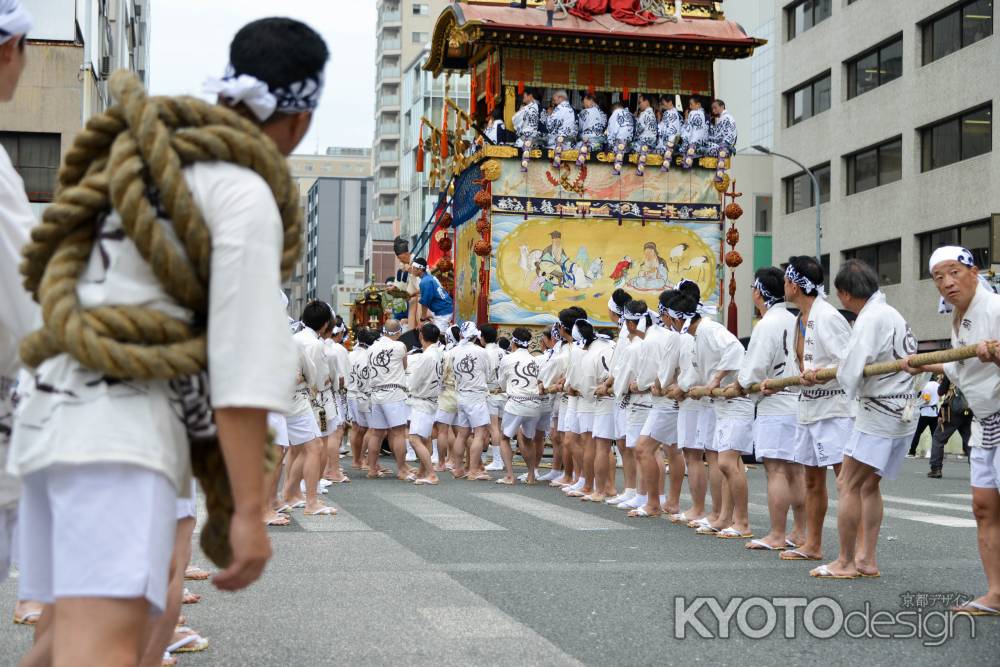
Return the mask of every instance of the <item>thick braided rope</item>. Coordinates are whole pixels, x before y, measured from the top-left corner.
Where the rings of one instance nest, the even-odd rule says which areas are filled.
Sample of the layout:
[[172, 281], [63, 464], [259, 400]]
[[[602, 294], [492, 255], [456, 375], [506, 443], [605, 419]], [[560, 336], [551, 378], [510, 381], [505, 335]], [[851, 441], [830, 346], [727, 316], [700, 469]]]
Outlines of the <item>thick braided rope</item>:
[[[283, 221], [282, 277], [288, 278], [298, 255], [301, 229], [297, 192], [283, 156], [258, 127], [230, 110], [192, 98], [147, 97], [137, 77], [120, 71], [109, 81], [117, 105], [89, 121], [68, 152], [61, 168], [55, 201], [46, 210], [23, 253], [21, 269], [25, 286], [41, 305], [44, 327], [21, 342], [21, 357], [33, 367], [58, 354], [67, 353], [89, 368], [114, 378], [167, 380], [200, 373], [207, 366], [206, 333], [149, 307], [113, 306], [83, 310], [76, 294], [77, 283], [92, 254], [98, 221], [113, 208], [120, 215], [124, 232], [135, 245], [168, 295], [203, 319], [207, 312], [211, 246], [210, 234], [183, 177], [183, 166], [205, 161], [228, 161], [255, 171], [270, 185]], [[217, 439], [191, 443], [192, 468], [205, 493], [210, 518], [202, 530], [201, 547], [216, 564], [224, 567], [231, 558], [227, 533], [233, 509], [230, 485]], [[150, 186], [154, 188], [180, 245], [167, 237], [157, 219], [156, 206], [149, 200]]]

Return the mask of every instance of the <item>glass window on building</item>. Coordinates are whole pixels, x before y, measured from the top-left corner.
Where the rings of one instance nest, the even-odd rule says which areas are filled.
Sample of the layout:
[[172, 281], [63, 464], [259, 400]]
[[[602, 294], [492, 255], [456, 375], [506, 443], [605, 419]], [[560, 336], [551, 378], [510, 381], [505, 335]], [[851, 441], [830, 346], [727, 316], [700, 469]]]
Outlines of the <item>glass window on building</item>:
[[969, 249], [972, 253], [979, 268], [983, 270], [990, 268], [991, 260], [991, 241], [992, 233], [990, 220], [980, 220], [944, 229], [940, 229], [918, 235], [920, 251], [920, 279], [930, 278], [928, 263], [931, 255], [937, 248], [946, 245], [960, 245]]
[[902, 35], [898, 35], [889, 41], [866, 52], [846, 62], [848, 81], [848, 99], [862, 94], [900, 77], [902, 73]]
[[877, 187], [901, 179], [901, 138], [897, 138], [884, 143], [847, 156], [845, 160], [847, 169], [847, 194], [850, 195]]
[[[815, 205], [815, 190], [811, 179], [807, 173], [801, 172], [784, 179], [786, 203], [786, 213], [792, 213], [809, 208]], [[819, 186], [821, 203], [829, 202], [830, 196], [830, 165], [829, 163], [811, 168], [811, 170], [815, 176]]]
[[986, 153], [991, 151], [992, 119], [992, 105], [988, 104], [947, 119], [921, 129], [921, 170], [927, 171]]
[[819, 77], [785, 93], [787, 112], [787, 126], [791, 126], [829, 109], [831, 105], [831, 81], [829, 71]]
[[785, 11], [788, 28], [787, 34], [789, 41], [831, 16], [832, 10], [832, 0], [800, 0], [788, 6]]
[[901, 282], [901, 238], [843, 251], [844, 260], [855, 259], [863, 261], [871, 266], [878, 273], [880, 285], [886, 285], [897, 284]]
[[0, 143], [6, 151], [15, 169], [22, 178], [29, 201], [45, 203], [53, 201], [60, 161], [61, 143], [61, 134], [52, 133], [0, 132]]
[[429, 5], [425, 3], [413, 3], [412, 8], [412, 14], [416, 16], [425, 16], [429, 15]]
[[755, 211], [755, 217], [754, 232], [758, 234], [769, 234], [772, 232], [771, 211], [772, 197], [769, 195], [755, 195], [754, 201]]
[[932, 17], [921, 24], [922, 40], [922, 60], [925, 65], [992, 35], [993, 31], [993, 0], [968, 0], [955, 4], [944, 12]]
[[411, 39], [412, 43], [417, 44], [425, 44], [430, 41], [430, 36], [428, 32], [421, 32], [415, 31], [411, 33]]

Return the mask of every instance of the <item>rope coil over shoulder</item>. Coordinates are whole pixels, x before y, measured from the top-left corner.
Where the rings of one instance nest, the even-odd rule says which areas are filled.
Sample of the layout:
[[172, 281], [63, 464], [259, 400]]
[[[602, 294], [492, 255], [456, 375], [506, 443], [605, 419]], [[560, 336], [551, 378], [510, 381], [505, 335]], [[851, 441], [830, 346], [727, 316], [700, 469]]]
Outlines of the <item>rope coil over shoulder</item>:
[[[107, 306], [84, 310], [77, 296], [76, 285], [89, 260], [97, 234], [97, 221], [113, 209], [120, 215], [125, 235], [133, 242], [166, 293], [203, 323], [207, 318], [211, 247], [210, 233], [183, 176], [182, 168], [198, 162], [225, 161], [251, 169], [267, 181], [281, 214], [283, 226], [282, 279], [289, 277], [299, 252], [301, 225], [297, 190], [283, 155], [257, 126], [231, 110], [193, 98], [148, 97], [136, 75], [118, 71], [108, 82], [117, 105], [90, 119], [69, 150], [59, 173], [56, 195], [24, 249], [21, 269], [25, 287], [41, 306], [44, 327], [24, 338], [19, 353], [31, 368], [64, 352], [86, 367], [114, 378], [174, 380], [202, 373], [207, 369], [207, 331], [148, 307]], [[228, 535], [234, 500], [217, 438], [190, 440], [192, 468], [206, 495], [209, 518], [200, 538], [203, 551], [221, 568], [231, 560]], [[181, 245], [167, 237], [157, 220], [157, 208], [148, 196], [154, 188]]]

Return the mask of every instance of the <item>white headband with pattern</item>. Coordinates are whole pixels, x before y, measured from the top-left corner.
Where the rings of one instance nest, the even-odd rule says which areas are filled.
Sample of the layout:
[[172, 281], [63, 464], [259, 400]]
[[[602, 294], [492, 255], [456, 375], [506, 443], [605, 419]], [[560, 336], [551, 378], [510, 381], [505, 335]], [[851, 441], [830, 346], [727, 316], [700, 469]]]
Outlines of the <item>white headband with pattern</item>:
[[250, 109], [260, 122], [268, 120], [275, 112], [291, 114], [314, 110], [318, 105], [324, 83], [323, 71], [298, 82], [294, 82], [282, 87], [270, 89], [266, 83], [249, 74], [236, 74], [234, 67], [230, 64], [221, 78], [209, 77], [204, 84], [204, 92], [217, 95], [231, 107], [242, 103]]

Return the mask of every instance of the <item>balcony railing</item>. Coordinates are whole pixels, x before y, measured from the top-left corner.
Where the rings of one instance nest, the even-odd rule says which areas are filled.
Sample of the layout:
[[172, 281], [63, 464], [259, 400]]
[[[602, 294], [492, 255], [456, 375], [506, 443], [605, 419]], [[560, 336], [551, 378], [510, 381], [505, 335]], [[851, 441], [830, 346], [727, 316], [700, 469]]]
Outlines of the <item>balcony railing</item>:
[[398, 188], [398, 179], [394, 177], [383, 177], [378, 179], [380, 190], [390, 190]]
[[378, 98], [380, 102], [382, 107], [398, 107], [400, 104], [400, 99], [399, 95], [382, 95]]
[[390, 51], [396, 51], [400, 50], [401, 46], [401, 42], [398, 38], [392, 39], [386, 39], [381, 40], [380, 45], [379, 52]]
[[398, 162], [399, 158], [398, 152], [394, 150], [388, 150], [384, 151], [379, 151], [379, 160], [381, 163], [392, 162]]
[[378, 127], [378, 134], [382, 136], [388, 136], [393, 135], [398, 136], [399, 134], [400, 127], [398, 123], [384, 123]]
[[377, 218], [394, 218], [398, 216], [398, 208], [395, 206], [382, 206], [377, 208]]

